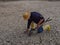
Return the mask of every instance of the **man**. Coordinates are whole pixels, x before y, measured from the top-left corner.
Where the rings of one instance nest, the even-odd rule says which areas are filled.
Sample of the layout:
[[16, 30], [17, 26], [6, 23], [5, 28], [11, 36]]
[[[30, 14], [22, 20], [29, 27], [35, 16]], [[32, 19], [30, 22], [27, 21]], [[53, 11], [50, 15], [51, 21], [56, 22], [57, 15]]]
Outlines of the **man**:
[[28, 21], [27, 26], [27, 28], [25, 32], [29, 32], [29, 29], [32, 22], [36, 23], [37, 25], [36, 29], [38, 29], [45, 20], [44, 18], [40, 13], [36, 12], [25, 12], [23, 16], [24, 19]]

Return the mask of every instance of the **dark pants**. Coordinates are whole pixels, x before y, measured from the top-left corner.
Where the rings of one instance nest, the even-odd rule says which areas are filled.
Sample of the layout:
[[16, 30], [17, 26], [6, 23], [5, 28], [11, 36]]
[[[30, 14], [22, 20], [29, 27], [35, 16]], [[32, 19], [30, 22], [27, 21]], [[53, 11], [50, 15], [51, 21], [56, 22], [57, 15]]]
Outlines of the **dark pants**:
[[43, 28], [44, 27], [40, 26], [37, 31], [39, 33], [43, 32]]

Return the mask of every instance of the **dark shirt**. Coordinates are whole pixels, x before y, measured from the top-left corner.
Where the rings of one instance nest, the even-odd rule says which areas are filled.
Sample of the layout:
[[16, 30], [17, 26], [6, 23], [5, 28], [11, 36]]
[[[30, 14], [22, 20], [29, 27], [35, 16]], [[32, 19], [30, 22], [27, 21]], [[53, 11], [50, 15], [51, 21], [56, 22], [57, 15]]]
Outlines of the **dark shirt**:
[[32, 21], [37, 24], [41, 19], [45, 19], [44, 18], [40, 13], [36, 12], [31, 12], [31, 14], [27, 24], [27, 28], [30, 28], [30, 25]]

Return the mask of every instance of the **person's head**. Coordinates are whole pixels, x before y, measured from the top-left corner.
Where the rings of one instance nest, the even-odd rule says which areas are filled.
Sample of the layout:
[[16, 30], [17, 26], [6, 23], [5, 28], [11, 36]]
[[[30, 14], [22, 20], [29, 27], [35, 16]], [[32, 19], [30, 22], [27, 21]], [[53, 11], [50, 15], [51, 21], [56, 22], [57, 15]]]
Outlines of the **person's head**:
[[24, 20], [28, 20], [30, 16], [30, 13], [29, 12], [25, 12], [23, 15]]

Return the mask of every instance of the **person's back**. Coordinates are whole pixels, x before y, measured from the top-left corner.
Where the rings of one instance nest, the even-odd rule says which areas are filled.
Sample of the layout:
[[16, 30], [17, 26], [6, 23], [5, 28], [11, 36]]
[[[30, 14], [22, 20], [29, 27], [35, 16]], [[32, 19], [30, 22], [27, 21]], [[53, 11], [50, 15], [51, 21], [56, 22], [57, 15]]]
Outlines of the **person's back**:
[[31, 14], [29, 20], [31, 20], [35, 22], [37, 24], [41, 19], [45, 19], [44, 18], [40, 13], [36, 12], [31, 12]]

